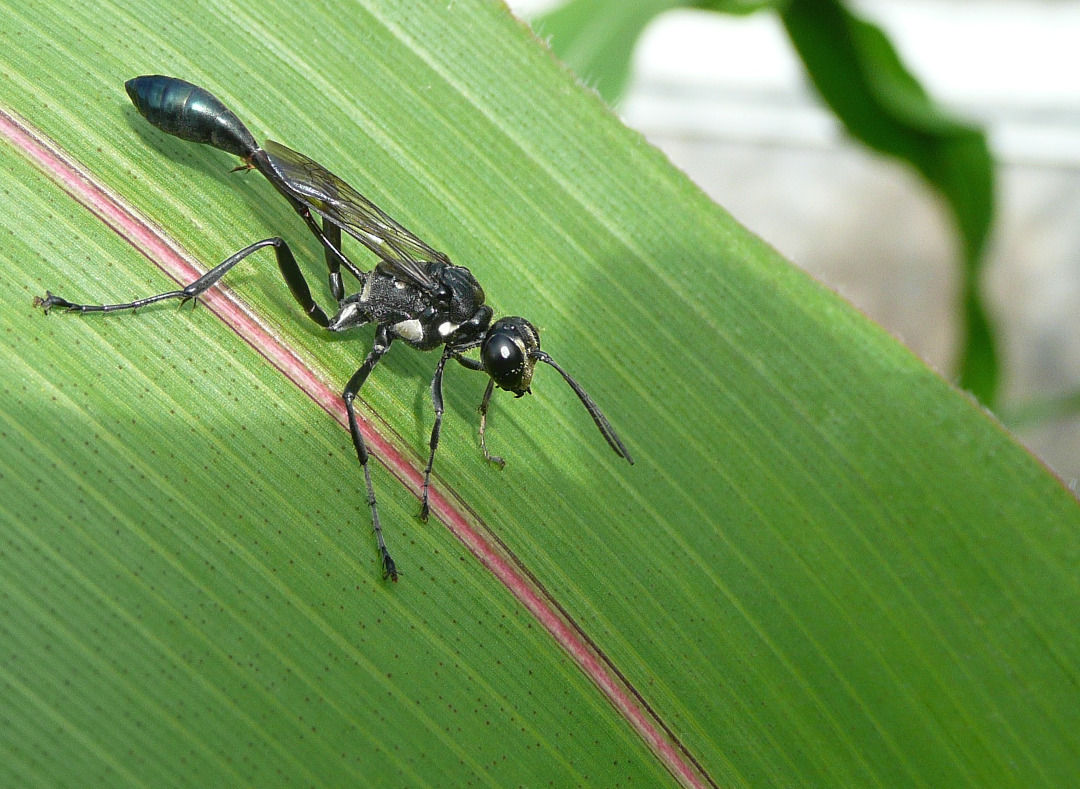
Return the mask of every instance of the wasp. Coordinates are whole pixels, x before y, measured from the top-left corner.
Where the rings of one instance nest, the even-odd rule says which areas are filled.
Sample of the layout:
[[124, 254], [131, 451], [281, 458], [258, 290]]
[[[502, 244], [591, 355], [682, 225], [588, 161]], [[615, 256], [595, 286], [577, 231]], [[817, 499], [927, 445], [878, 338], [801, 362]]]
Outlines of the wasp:
[[[612, 450], [631, 464], [634, 460], [601, 410], [575, 379], [540, 348], [538, 329], [523, 317], [511, 316], [495, 320], [482, 288], [468, 268], [453, 264], [445, 254], [432, 248], [340, 178], [310, 158], [270, 139], [260, 147], [249, 130], [222, 102], [205, 89], [172, 76], [139, 76], [124, 83], [137, 110], [157, 129], [186, 140], [214, 147], [241, 158], [237, 170], [258, 170], [289, 203], [323, 247], [331, 292], [338, 305], [333, 314], [317, 304], [288, 244], [279, 237], [263, 239], [240, 250], [184, 288], [121, 304], [92, 305], [73, 303], [49, 292], [34, 301], [47, 312], [54, 307], [80, 313], [131, 310], [168, 299], [195, 300], [242, 260], [265, 247], [273, 248], [281, 275], [305, 315], [332, 333], [375, 323], [374, 345], [342, 391], [351, 437], [364, 476], [374, 532], [385, 578], [398, 581], [398, 569], [387, 547], [380, 523], [365, 442], [357, 420], [355, 400], [369, 376], [395, 340], [421, 351], [443, 348], [430, 387], [435, 416], [422, 488], [420, 518], [427, 520], [429, 484], [444, 412], [442, 383], [445, 366], [451, 360], [489, 376], [480, 407], [480, 443], [485, 459], [501, 468], [505, 460], [488, 452], [484, 434], [488, 408], [495, 386], [519, 397], [530, 392], [537, 362], [553, 367], [577, 395]], [[342, 250], [342, 231], [372, 252], [379, 261], [371, 271], [361, 270]], [[342, 268], [359, 283], [359, 290], [346, 296]], [[478, 348], [478, 358], [465, 355]]]

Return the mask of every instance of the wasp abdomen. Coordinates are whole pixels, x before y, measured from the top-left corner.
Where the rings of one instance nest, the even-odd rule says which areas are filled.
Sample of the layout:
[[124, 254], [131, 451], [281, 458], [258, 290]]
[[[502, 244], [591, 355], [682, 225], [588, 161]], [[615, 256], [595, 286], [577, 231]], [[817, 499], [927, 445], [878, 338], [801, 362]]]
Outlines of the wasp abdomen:
[[259, 149], [256, 141], [244, 124], [218, 99], [206, 90], [183, 80], [159, 75], [135, 77], [125, 83], [127, 93], [138, 110], [149, 122], [163, 131], [186, 140], [213, 146], [247, 160]]

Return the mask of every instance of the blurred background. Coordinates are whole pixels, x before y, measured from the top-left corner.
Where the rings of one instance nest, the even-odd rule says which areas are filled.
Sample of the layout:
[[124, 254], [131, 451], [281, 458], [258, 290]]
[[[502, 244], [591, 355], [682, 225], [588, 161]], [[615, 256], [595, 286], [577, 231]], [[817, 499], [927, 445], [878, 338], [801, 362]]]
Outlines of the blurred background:
[[[951, 381], [956, 381], [964, 322], [961, 307], [961, 243], [947, 206], [914, 169], [856, 143], [817, 95], [778, 17], [768, 10], [741, 16], [678, 8], [652, 18], [634, 45], [626, 88], [617, 106], [619, 113], [746, 226], [876, 320]], [[884, 31], [906, 67], [950, 116], [983, 127], [996, 165], [996, 213], [979, 277], [1001, 366], [995, 411], [1075, 492], [1080, 468], [1080, 200], [1080, 2], [933, 0], [870, 0], [846, 6]], [[561, 4], [547, 0], [510, 0], [512, 10], [548, 36], [541, 16]]]

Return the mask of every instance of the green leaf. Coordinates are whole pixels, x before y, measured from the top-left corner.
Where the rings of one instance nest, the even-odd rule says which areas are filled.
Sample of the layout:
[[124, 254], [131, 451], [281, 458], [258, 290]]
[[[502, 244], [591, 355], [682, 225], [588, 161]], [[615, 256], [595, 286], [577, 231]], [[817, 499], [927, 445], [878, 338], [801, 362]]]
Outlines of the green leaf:
[[[449, 369], [438, 481], [498, 538], [627, 686], [632, 704], [650, 711], [709, 783], [738, 784], [1045, 785], [1073, 780], [1078, 741], [1080, 511], [1074, 498], [988, 416], [875, 326], [740, 227], [570, 77], [498, 3], [464, 0], [449, 4], [113, 4], [96, 2], [6, 4], [0, 34], [0, 107], [14, 111], [208, 266], [255, 240], [280, 233], [293, 243], [321, 302], [329, 301], [321, 256], [296, 214], [256, 174], [232, 173], [230, 156], [157, 133], [128, 104], [122, 81], [139, 73], [172, 73], [212, 89], [253, 129], [317, 158], [480, 279], [498, 314], [522, 312], [542, 330], [545, 349], [580, 380], [621, 433], [638, 462], [631, 468], [610, 451], [574, 395], [551, 370], [539, 370], [532, 398], [496, 398], [487, 440], [509, 463], [502, 473], [487, 466], [477, 447], [475, 410], [486, 382], [466, 369]], [[385, 528], [403, 575], [398, 585], [381, 582], [361, 479], [347, 432], [208, 309], [147, 308], [134, 315], [42, 315], [31, 299], [48, 289], [70, 298], [118, 301], [175, 287], [158, 269], [7, 144], [0, 145], [0, 345], [0, 785], [673, 785], [671, 771], [522, 603], [438, 522], [416, 523], [417, 499], [379, 465], [373, 469]], [[321, 379], [340, 389], [368, 351], [371, 331], [331, 339], [300, 315], [267, 254], [239, 267], [225, 282]], [[394, 347], [362, 393], [378, 430], [422, 468], [432, 418], [427, 387], [437, 358]]]
[[963, 272], [962, 299], [965, 332], [960, 349], [960, 385], [992, 408], [1000, 381], [994, 337], [980, 295], [981, 263], [993, 217], [994, 201], [993, 164], [985, 136], [980, 129], [958, 121], [936, 105], [906, 68], [882, 30], [852, 13], [838, 0], [793, 0], [781, 10], [781, 18], [817, 90], [853, 136], [870, 147], [913, 165], [946, 202], [952, 213], [962, 242]]

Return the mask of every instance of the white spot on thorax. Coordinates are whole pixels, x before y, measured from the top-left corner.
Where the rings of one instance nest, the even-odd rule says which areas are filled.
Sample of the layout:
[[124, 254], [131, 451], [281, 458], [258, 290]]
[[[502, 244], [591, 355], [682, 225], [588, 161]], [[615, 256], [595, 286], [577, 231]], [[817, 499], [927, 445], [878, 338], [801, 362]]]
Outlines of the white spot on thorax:
[[423, 337], [423, 328], [420, 321], [416, 319], [410, 319], [395, 324], [391, 327], [394, 334], [407, 341], [413, 342], [420, 341]]
[[447, 337], [457, 330], [460, 324], [455, 324], [448, 321], [446, 321], [439, 325], [438, 330], [441, 337]]

